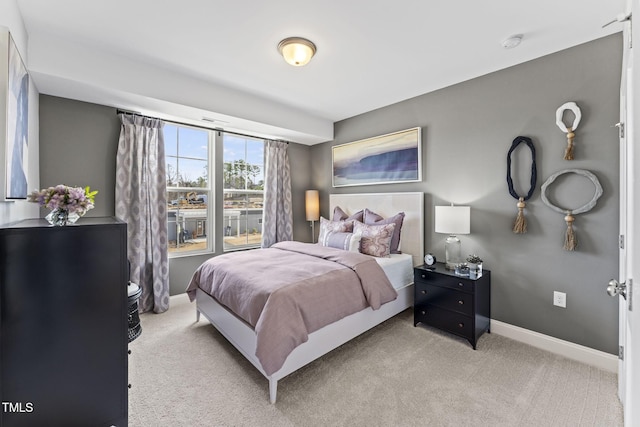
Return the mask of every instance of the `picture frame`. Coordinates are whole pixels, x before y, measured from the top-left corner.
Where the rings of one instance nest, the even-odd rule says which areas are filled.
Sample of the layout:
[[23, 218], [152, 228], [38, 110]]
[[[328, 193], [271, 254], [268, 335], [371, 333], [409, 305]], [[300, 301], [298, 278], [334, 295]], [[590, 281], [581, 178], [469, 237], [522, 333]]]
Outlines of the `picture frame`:
[[416, 182], [422, 181], [422, 151], [421, 128], [417, 127], [387, 134], [335, 146], [332, 147], [332, 186], [335, 187]]
[[29, 74], [10, 32], [6, 29], [0, 29], [0, 166], [2, 170], [0, 174], [0, 196], [6, 201], [26, 199], [28, 191], [27, 174], [28, 159], [29, 99]]

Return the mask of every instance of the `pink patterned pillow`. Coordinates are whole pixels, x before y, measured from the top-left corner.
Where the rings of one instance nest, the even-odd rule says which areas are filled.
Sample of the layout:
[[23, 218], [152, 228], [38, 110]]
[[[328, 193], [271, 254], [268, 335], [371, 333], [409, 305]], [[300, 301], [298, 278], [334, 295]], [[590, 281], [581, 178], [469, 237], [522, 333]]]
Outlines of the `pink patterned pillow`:
[[324, 218], [325, 217], [320, 217], [320, 228], [318, 240], [318, 243], [324, 242], [326, 238], [327, 233], [332, 232], [352, 232], [352, 224], [344, 221], [330, 221]]
[[354, 233], [358, 233], [362, 235], [360, 246], [360, 252], [377, 257], [388, 257], [391, 252], [391, 243], [395, 227], [395, 223], [392, 223], [380, 225], [369, 225], [358, 222], [354, 222]]
[[401, 230], [405, 215], [404, 211], [386, 219], [372, 211], [365, 209], [364, 212], [364, 223], [370, 225], [379, 225], [393, 223], [396, 225], [392, 239], [391, 246], [391, 253], [402, 253], [399, 249], [400, 240], [401, 236]]

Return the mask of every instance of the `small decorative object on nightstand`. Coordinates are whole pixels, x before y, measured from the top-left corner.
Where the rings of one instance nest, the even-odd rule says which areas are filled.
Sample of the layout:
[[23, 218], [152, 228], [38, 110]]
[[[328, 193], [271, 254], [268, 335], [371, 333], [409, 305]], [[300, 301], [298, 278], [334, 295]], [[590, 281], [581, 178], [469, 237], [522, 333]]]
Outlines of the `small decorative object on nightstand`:
[[482, 271], [482, 266], [483, 260], [478, 256], [474, 254], [467, 256], [466, 263], [469, 268], [470, 272], [476, 272], [481, 273]]
[[426, 265], [414, 267], [414, 327], [420, 322], [457, 335], [467, 339], [475, 350], [478, 339], [485, 331], [490, 333], [490, 304], [491, 294], [490, 271], [486, 270], [473, 274], [468, 277], [462, 277], [447, 269], [443, 263], [437, 263], [428, 269]]
[[425, 263], [427, 268], [430, 269], [435, 269], [434, 265], [437, 261], [436, 262], [436, 257], [432, 254], [431, 253], [427, 253], [424, 258]]

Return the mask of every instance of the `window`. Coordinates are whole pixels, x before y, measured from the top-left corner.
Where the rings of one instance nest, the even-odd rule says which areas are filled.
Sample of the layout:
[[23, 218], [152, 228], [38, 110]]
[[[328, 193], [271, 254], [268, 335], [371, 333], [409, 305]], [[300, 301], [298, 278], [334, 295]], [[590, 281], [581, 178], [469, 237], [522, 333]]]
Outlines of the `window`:
[[263, 140], [230, 134], [224, 134], [223, 139], [224, 152], [223, 156], [224, 228], [224, 251], [260, 247], [262, 234], [262, 215], [264, 199], [264, 144]]
[[213, 251], [213, 237], [210, 230], [213, 222], [213, 197], [210, 176], [212, 176], [210, 165], [214, 134], [210, 131], [183, 126], [169, 124], [165, 124], [164, 131], [166, 166], [169, 254], [174, 255], [207, 252]]

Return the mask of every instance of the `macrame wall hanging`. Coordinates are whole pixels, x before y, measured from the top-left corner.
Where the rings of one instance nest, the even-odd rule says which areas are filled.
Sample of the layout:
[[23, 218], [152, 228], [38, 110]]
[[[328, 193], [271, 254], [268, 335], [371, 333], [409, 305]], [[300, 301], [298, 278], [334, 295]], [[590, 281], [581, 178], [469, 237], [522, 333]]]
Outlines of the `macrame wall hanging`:
[[[581, 120], [581, 111], [575, 102], [567, 102], [557, 109], [556, 114], [556, 124], [561, 130], [567, 134], [567, 145], [564, 156], [564, 160], [573, 160], [574, 142], [575, 132]], [[571, 110], [574, 114], [575, 118], [571, 127], [567, 127], [563, 121], [563, 115], [565, 110]]]
[[[564, 219], [567, 225], [567, 229], [565, 235], [564, 250], [573, 251], [577, 248], [577, 240], [573, 228], [574, 216], [583, 213], [590, 211], [595, 206], [597, 201], [603, 193], [602, 187], [598, 179], [594, 174], [587, 170], [581, 169], [567, 169], [555, 173], [549, 177], [541, 187], [541, 196], [544, 203], [551, 209], [564, 215]], [[549, 187], [559, 176], [568, 173], [574, 173], [585, 177], [591, 180], [595, 187], [595, 192], [593, 198], [585, 205], [577, 209], [572, 210], [559, 207], [552, 204], [549, 200], [547, 193]]]
[[[519, 234], [526, 233], [527, 229], [526, 219], [523, 211], [526, 205], [525, 202], [531, 198], [535, 190], [536, 185], [537, 175], [535, 152], [535, 148], [531, 139], [527, 137], [517, 136], [513, 141], [507, 155], [507, 181], [509, 193], [518, 201], [516, 205], [518, 209], [518, 213], [513, 228], [513, 232]], [[521, 196], [515, 191], [511, 174], [511, 156], [516, 147], [523, 142], [528, 146], [531, 151], [532, 162], [531, 169], [530, 188], [526, 196]]]

